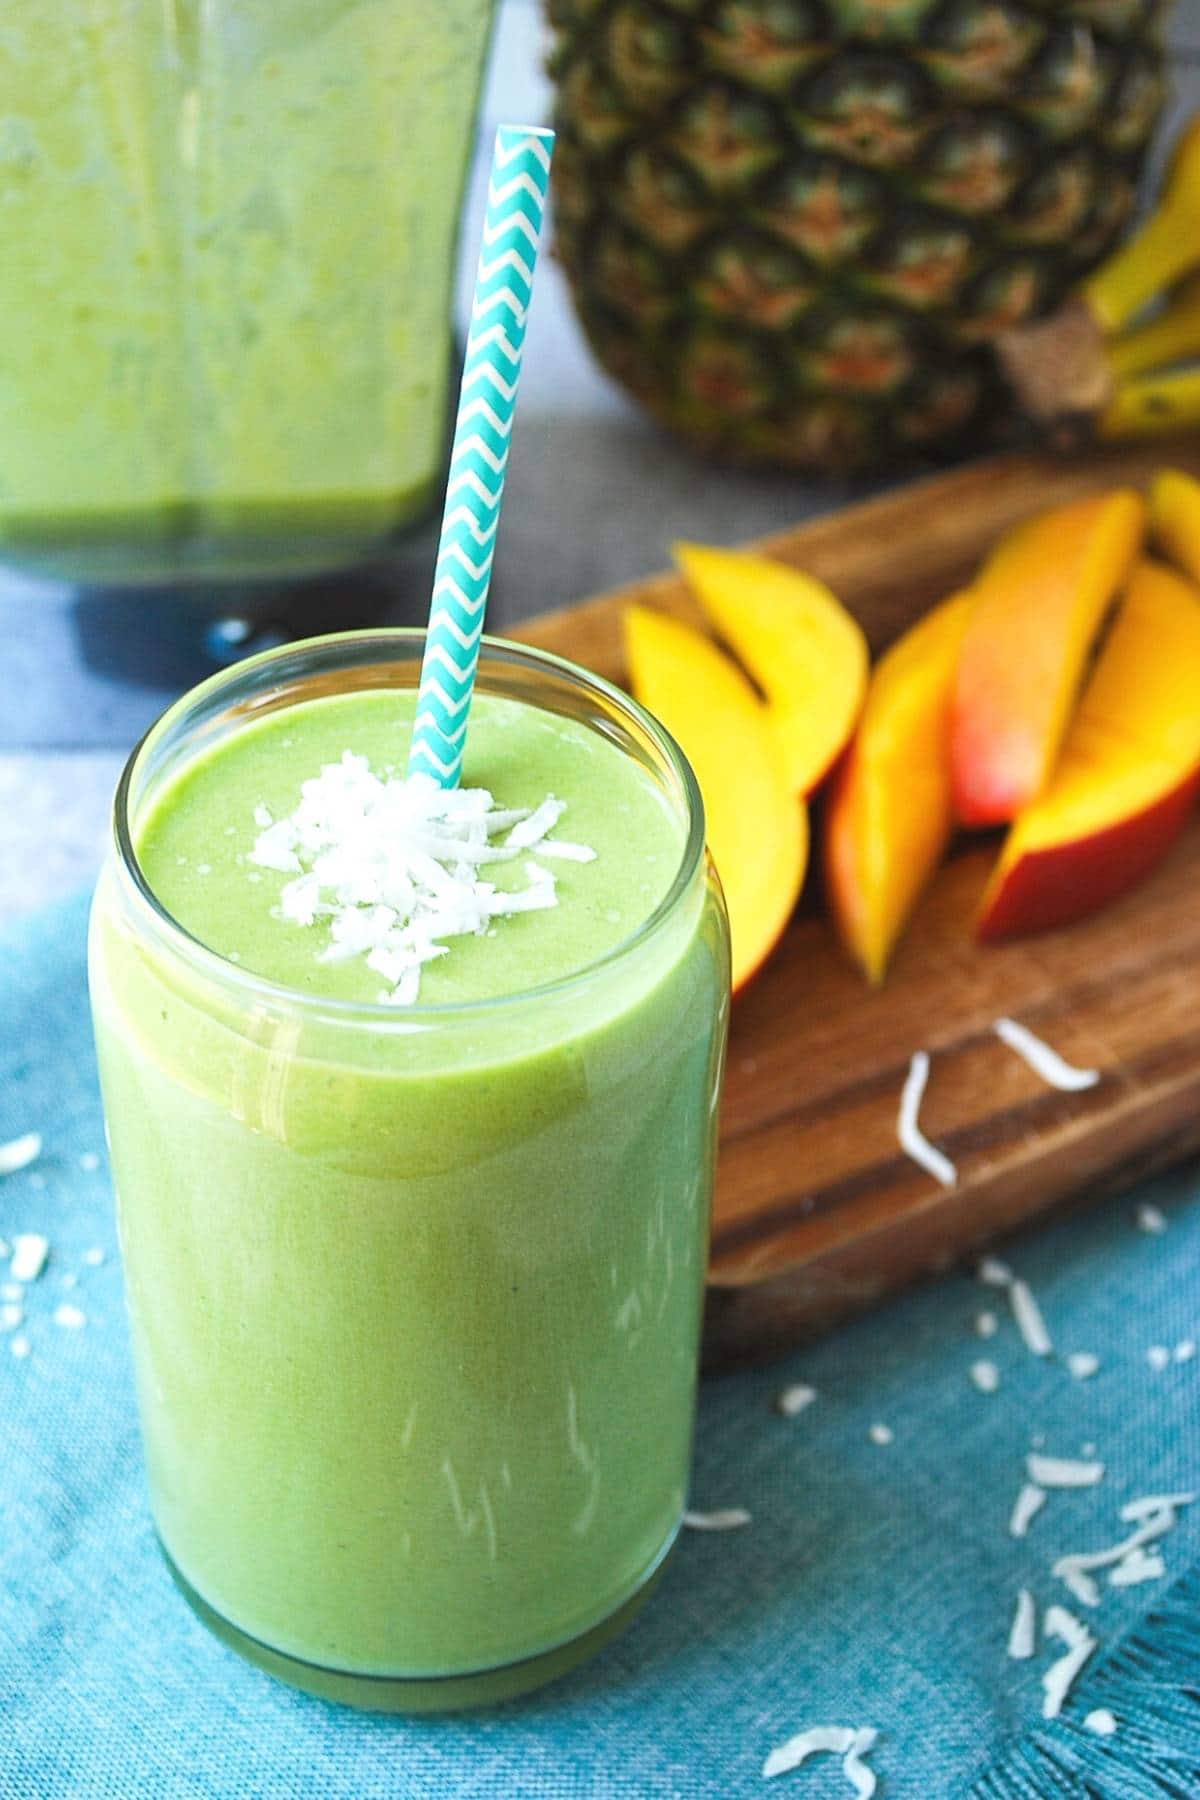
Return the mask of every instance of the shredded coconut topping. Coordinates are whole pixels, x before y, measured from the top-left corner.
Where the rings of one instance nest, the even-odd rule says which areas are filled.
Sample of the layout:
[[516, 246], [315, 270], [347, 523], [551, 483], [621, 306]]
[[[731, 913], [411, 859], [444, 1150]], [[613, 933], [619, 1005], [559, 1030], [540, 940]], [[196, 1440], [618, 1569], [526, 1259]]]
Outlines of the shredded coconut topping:
[[564, 802], [550, 795], [535, 809], [500, 809], [486, 789], [443, 789], [425, 775], [381, 778], [372, 772], [366, 758], [347, 750], [339, 763], [329, 764], [302, 785], [300, 802], [292, 814], [277, 820], [263, 804], [253, 814], [258, 831], [249, 862], [292, 876], [281, 890], [279, 912], [284, 921], [306, 928], [327, 921], [329, 941], [319, 960], [333, 962], [360, 957], [387, 984], [379, 998], [402, 1007], [417, 1002], [423, 966], [447, 952], [446, 937], [487, 934], [494, 918], [554, 907], [558, 900], [554, 874], [535, 861], [524, 862], [527, 886], [506, 892], [480, 877], [486, 865], [514, 862], [527, 852], [579, 862], [595, 860], [588, 846], [555, 842], [549, 837], [566, 809]]
[[954, 1187], [957, 1182], [957, 1170], [952, 1161], [926, 1138], [920, 1128], [918, 1118], [921, 1103], [929, 1077], [930, 1059], [926, 1052], [918, 1051], [912, 1057], [900, 1100], [898, 1119], [898, 1136], [901, 1147], [907, 1155], [945, 1187]]
[[990, 1311], [982, 1311], [975, 1318], [975, 1332], [981, 1339], [989, 1339], [996, 1335], [998, 1323], [995, 1313]]
[[869, 1436], [871, 1441], [878, 1446], [885, 1447], [892, 1444], [894, 1440], [894, 1433], [890, 1427], [884, 1423], [876, 1422], [869, 1427]]
[[1098, 1372], [1100, 1366], [1099, 1359], [1093, 1352], [1073, 1352], [1067, 1356], [1066, 1361], [1068, 1369], [1072, 1376], [1078, 1380], [1088, 1380]]
[[1111, 1736], [1115, 1734], [1118, 1728], [1117, 1721], [1113, 1713], [1109, 1709], [1097, 1708], [1088, 1713], [1083, 1720], [1083, 1728], [1096, 1735]]
[[1165, 1370], [1169, 1365], [1172, 1359], [1172, 1353], [1166, 1345], [1156, 1344], [1149, 1347], [1146, 1353], [1146, 1359], [1150, 1367], [1157, 1372]]
[[1139, 1206], [1136, 1216], [1137, 1229], [1151, 1235], [1161, 1235], [1169, 1228], [1166, 1216], [1159, 1207], [1147, 1203]]
[[0, 1176], [19, 1172], [37, 1160], [42, 1150], [42, 1138], [38, 1133], [30, 1132], [0, 1146]]
[[983, 1285], [999, 1289], [1006, 1289], [1012, 1286], [1014, 1278], [1013, 1272], [1009, 1265], [1000, 1259], [993, 1256], [987, 1256], [982, 1259], [977, 1268], [977, 1278]]
[[81, 1329], [86, 1323], [86, 1316], [82, 1310], [73, 1304], [65, 1302], [56, 1307], [53, 1315], [55, 1323], [64, 1328], [71, 1329]]
[[1062, 1091], [1074, 1092], [1091, 1088], [1101, 1080], [1100, 1072], [1095, 1069], [1082, 1069], [1067, 1062], [1050, 1046], [1026, 1027], [1007, 1017], [1000, 1017], [993, 1024], [994, 1033], [1025, 1062], [1047, 1084]]

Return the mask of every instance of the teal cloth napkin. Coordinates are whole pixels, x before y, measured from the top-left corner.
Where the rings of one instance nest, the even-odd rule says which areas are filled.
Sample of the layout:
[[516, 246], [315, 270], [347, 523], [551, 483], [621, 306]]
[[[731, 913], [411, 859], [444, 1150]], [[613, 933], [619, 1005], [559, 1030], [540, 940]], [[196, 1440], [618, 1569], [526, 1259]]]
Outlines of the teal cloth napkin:
[[[0, 1143], [35, 1129], [46, 1145], [36, 1166], [0, 1179], [0, 1237], [36, 1230], [51, 1239], [50, 1262], [25, 1299], [28, 1356], [11, 1355], [12, 1332], [0, 1334], [0, 1795], [5, 1800], [188, 1797], [428, 1797], [800, 1795], [817, 1800], [853, 1794], [837, 1757], [821, 1755], [769, 1784], [760, 1771], [769, 1751], [809, 1725], [875, 1726], [880, 1800], [1085, 1796], [1109, 1800], [1200, 1796], [1200, 1505], [1185, 1509], [1163, 1545], [1167, 1575], [1139, 1586], [1103, 1589], [1092, 1613], [1049, 1574], [1055, 1556], [1116, 1541], [1120, 1505], [1140, 1495], [1200, 1488], [1200, 1357], [1153, 1368], [1146, 1351], [1200, 1337], [1200, 1182], [1194, 1168], [1041, 1230], [1005, 1253], [1038, 1294], [1058, 1352], [1042, 1361], [1022, 1347], [1002, 1295], [961, 1274], [931, 1284], [782, 1365], [706, 1384], [700, 1411], [692, 1503], [698, 1509], [746, 1507], [752, 1522], [737, 1531], [685, 1532], [657, 1595], [627, 1636], [559, 1685], [492, 1714], [413, 1722], [352, 1713], [290, 1692], [241, 1662], [201, 1629], [171, 1585], [154, 1547], [143, 1483], [85, 986], [82, 900], [29, 920], [0, 939]], [[1028, 1662], [1005, 1656], [1019, 1586], [1084, 1618], [1101, 1642], [1057, 1722], [1040, 1721], [1040, 1676], [1063, 1646], [1043, 1643]], [[1053, 1493], [1022, 1540], [1007, 1525], [1034, 1440], [1048, 1453], [1075, 1457], [1090, 1442], [1107, 1470], [1097, 1487]], [[811, 1383], [819, 1396], [796, 1418], [781, 1417], [773, 1401], [792, 1382]], [[1091, 1380], [1073, 1379], [1062, 1358], [1070, 1351], [1094, 1351], [1101, 1367]], [[1167, 1216], [1160, 1236], [1135, 1228], [1136, 1204], [1152, 1200]], [[981, 1357], [997, 1364], [999, 1391], [977, 1392], [968, 1370]], [[1081, 1722], [1096, 1707], [1114, 1712], [1117, 1734], [1097, 1737]], [[973, 1321], [986, 1308], [1000, 1319], [995, 1337], [977, 1338]], [[82, 1327], [54, 1321], [64, 1301], [87, 1315]]]

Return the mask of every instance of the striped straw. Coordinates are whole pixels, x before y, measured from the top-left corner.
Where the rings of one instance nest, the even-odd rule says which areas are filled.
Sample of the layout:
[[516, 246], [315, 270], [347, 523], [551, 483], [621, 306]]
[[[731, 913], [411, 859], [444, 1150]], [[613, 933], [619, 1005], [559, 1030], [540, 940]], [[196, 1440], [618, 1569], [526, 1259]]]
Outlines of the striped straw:
[[425, 773], [446, 789], [458, 786], [487, 598], [554, 136], [550, 130], [505, 124], [497, 132], [464, 367], [408, 773]]

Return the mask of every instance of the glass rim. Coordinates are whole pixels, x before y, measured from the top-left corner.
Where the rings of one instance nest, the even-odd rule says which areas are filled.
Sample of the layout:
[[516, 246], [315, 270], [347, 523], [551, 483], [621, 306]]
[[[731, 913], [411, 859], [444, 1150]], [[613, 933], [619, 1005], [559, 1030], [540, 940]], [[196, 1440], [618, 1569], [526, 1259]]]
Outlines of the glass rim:
[[112, 843], [119, 869], [168, 946], [226, 986], [261, 1004], [345, 1024], [358, 1021], [408, 1034], [442, 1022], [499, 1015], [507, 1010], [555, 1000], [593, 983], [657, 936], [686, 897], [705, 859], [705, 822], [702, 796], [691, 765], [673, 736], [632, 696], [604, 678], [552, 652], [486, 633], [481, 639], [481, 658], [488, 653], [511, 665], [557, 673], [578, 690], [593, 693], [631, 719], [649, 739], [661, 761], [677, 779], [687, 807], [686, 834], [675, 873], [663, 898], [638, 926], [601, 955], [549, 981], [481, 999], [401, 1007], [382, 1001], [362, 1001], [312, 993], [255, 973], [215, 951], [176, 919], [155, 893], [138, 856], [130, 823], [131, 787], [144, 756], [181, 711], [287, 659], [353, 644], [379, 646], [381, 662], [388, 662], [388, 646], [417, 645], [427, 636], [425, 626], [394, 626], [328, 633], [276, 645], [212, 674], [170, 703], [155, 719], [130, 752], [117, 783], [111, 813]]

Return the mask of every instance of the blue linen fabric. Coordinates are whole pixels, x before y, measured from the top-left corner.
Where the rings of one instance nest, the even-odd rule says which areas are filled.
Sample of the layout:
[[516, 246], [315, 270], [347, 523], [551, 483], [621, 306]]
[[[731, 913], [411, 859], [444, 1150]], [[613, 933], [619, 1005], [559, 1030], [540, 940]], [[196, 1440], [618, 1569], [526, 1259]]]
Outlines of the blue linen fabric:
[[[634, 1627], [598, 1659], [549, 1689], [489, 1714], [414, 1721], [353, 1713], [288, 1691], [230, 1653], [188, 1611], [156, 1555], [144, 1490], [85, 986], [83, 900], [23, 923], [0, 940], [0, 1142], [36, 1129], [46, 1148], [35, 1167], [0, 1179], [0, 1232], [42, 1231], [52, 1242], [47, 1270], [28, 1291], [25, 1360], [0, 1336], [0, 1794], [3, 1798], [692, 1796], [794, 1792], [822, 1800], [852, 1792], [835, 1758], [817, 1757], [777, 1782], [763, 1782], [767, 1751], [809, 1724], [874, 1725], [881, 1800], [961, 1796], [1015, 1744], [1023, 1774], [989, 1777], [988, 1795], [1191, 1794], [1200, 1714], [1191, 1710], [1196, 1670], [1170, 1667], [1189, 1645], [1188, 1608], [1175, 1608], [1157, 1733], [1198, 1731], [1190, 1747], [1148, 1736], [1100, 1655], [1078, 1684], [1061, 1723], [1063, 1765], [1038, 1775], [1039, 1676], [1061, 1645], [1018, 1663], [1004, 1653], [1017, 1587], [1081, 1610], [1048, 1571], [1063, 1552], [1113, 1543], [1119, 1505], [1135, 1495], [1200, 1487], [1200, 1358], [1155, 1371], [1146, 1350], [1200, 1336], [1200, 1179], [1193, 1168], [1061, 1220], [1009, 1248], [1016, 1269], [1034, 1285], [1059, 1351], [1094, 1350], [1101, 1371], [1090, 1382], [1073, 1379], [1060, 1357], [1039, 1360], [1018, 1339], [1003, 1298], [964, 1273], [940, 1279], [785, 1363], [706, 1384], [701, 1401], [692, 1504], [701, 1509], [746, 1506], [746, 1528], [726, 1532], [685, 1532], [657, 1595]], [[1200, 1506], [1186, 1510], [1165, 1543], [1165, 1581], [1104, 1593], [1089, 1621], [1105, 1649], [1142, 1629], [1151, 1648], [1167, 1583], [1200, 1562]], [[1013, 1540], [1006, 1522], [1035, 1437], [1049, 1452], [1072, 1456], [1093, 1442], [1108, 1474], [1095, 1489], [1053, 1495], [1024, 1540]], [[1121, 1729], [1079, 1751], [1102, 1771], [1077, 1790], [1065, 1773], [1088, 1706], [1113, 1706]], [[803, 1380], [819, 1390], [808, 1409], [786, 1420], [772, 1402], [786, 1383]], [[1134, 1204], [1151, 1198], [1168, 1215], [1164, 1235], [1135, 1229]], [[981, 1394], [967, 1376], [981, 1355], [998, 1364], [1000, 1389]], [[52, 1318], [64, 1298], [88, 1314], [83, 1329], [65, 1329]], [[972, 1330], [981, 1307], [1000, 1315], [996, 1337], [983, 1344]], [[1136, 1741], [1146, 1762], [1126, 1779], [1121, 1758]], [[894, 1441], [872, 1441], [871, 1424], [887, 1424]], [[100, 1245], [106, 1261], [94, 1268], [83, 1252]]]

